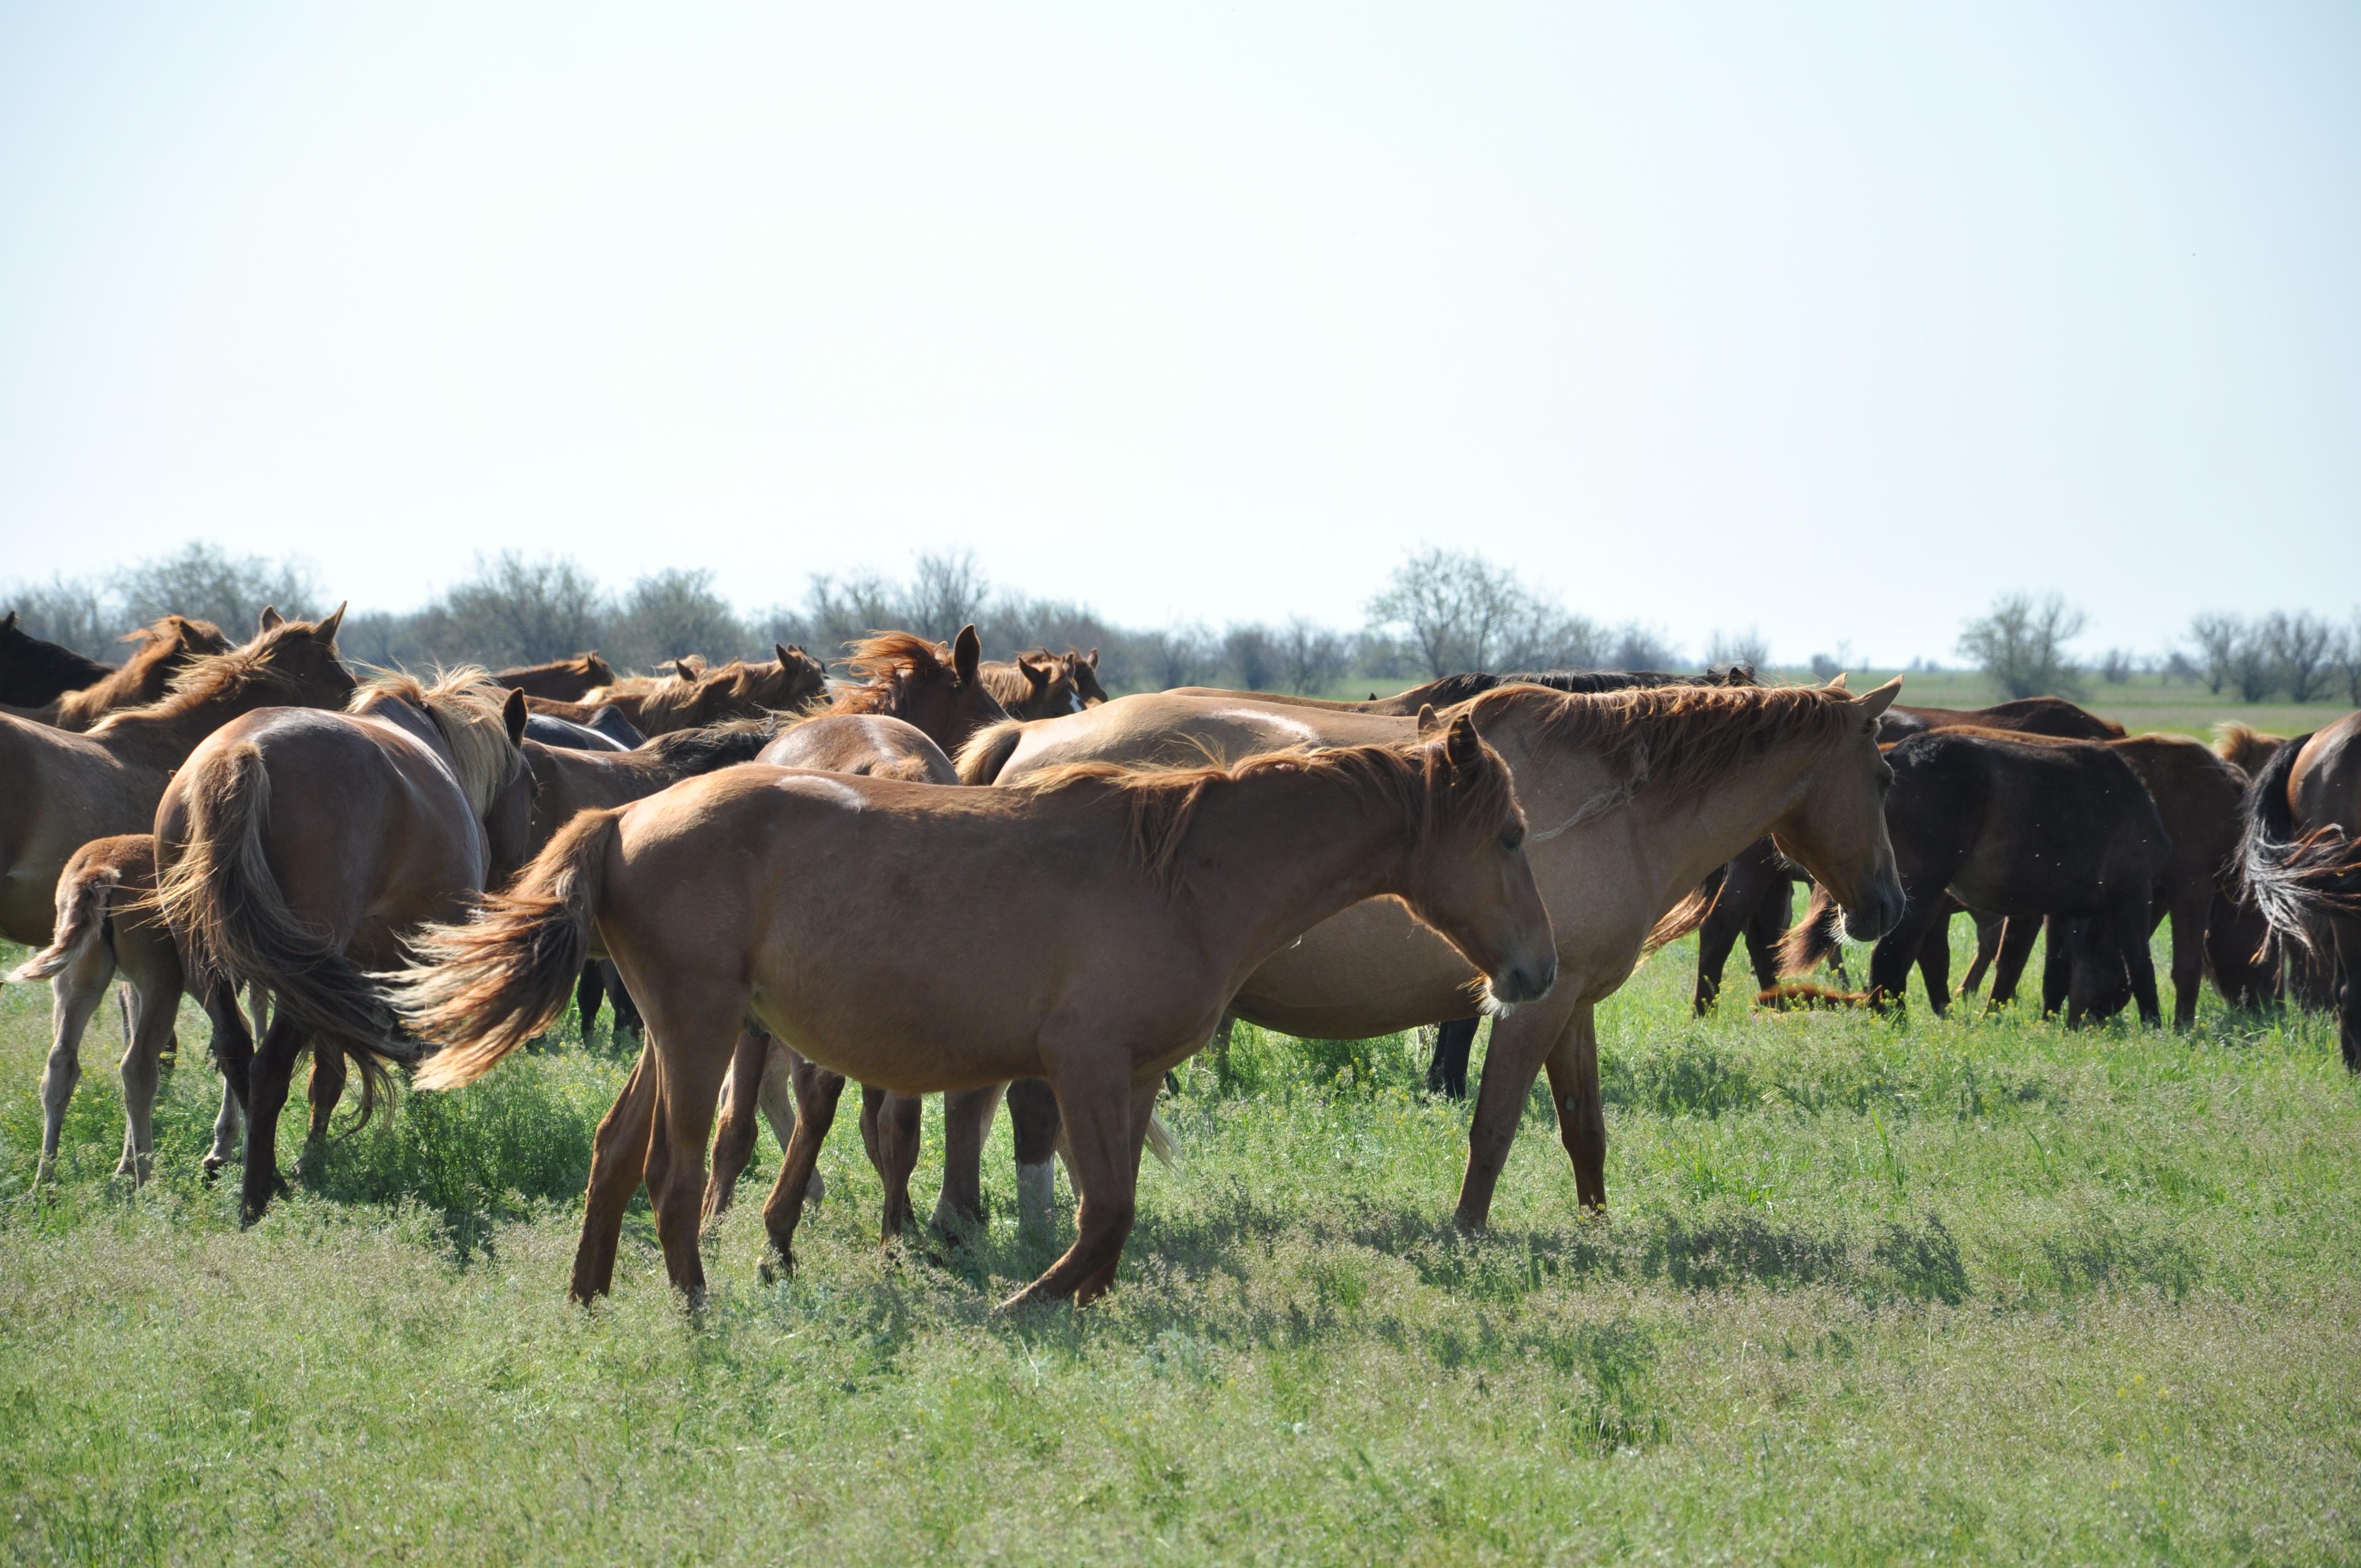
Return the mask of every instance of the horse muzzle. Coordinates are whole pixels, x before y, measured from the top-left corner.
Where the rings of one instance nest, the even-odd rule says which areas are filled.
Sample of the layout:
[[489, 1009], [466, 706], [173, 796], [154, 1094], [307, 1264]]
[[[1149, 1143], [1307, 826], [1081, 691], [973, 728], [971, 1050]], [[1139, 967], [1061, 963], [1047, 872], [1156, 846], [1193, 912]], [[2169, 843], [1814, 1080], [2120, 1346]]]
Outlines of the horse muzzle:
[[1846, 906], [1844, 926], [1847, 936], [1854, 941], [1866, 943], [1877, 940], [1899, 924], [1905, 910], [1906, 900], [1898, 884], [1885, 884], [1878, 887], [1872, 896], [1858, 905]]
[[1538, 1001], [1548, 993], [1555, 982], [1558, 965], [1554, 953], [1539, 964], [1518, 964], [1510, 966], [1504, 974], [1489, 977], [1488, 988], [1494, 999], [1500, 1003], [1514, 1005]]

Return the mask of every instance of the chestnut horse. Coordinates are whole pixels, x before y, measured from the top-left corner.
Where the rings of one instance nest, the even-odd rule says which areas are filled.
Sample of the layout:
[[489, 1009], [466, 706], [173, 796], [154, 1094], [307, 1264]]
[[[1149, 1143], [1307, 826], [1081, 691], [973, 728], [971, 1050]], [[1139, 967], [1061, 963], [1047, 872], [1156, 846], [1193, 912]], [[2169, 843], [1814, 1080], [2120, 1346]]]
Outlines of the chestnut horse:
[[1235, 696], [1254, 701], [1392, 717], [1415, 717], [1422, 707], [1446, 708], [1503, 685], [1528, 685], [1567, 693], [1586, 694], [1681, 685], [1752, 685], [1758, 684], [1752, 665], [1738, 663], [1694, 675], [1658, 671], [1567, 670], [1517, 673], [1469, 672], [1440, 677], [1389, 696], [1354, 702], [1268, 692], [1257, 693], [1196, 686], [1173, 688], [1164, 695], [1190, 696]]
[[[74, 851], [59, 879], [54, 935], [50, 945], [5, 978], [14, 981], [53, 981], [56, 1035], [40, 1082], [45, 1121], [36, 1185], [55, 1163], [66, 1110], [80, 1077], [79, 1045], [90, 1018], [118, 973], [129, 987], [128, 1041], [119, 1067], [127, 1128], [115, 1176], [143, 1184], [153, 1171], [152, 1117], [164, 1054], [173, 1041], [176, 1013], [185, 986], [183, 963], [170, 933], [151, 905], [156, 881], [153, 834], [142, 832], [95, 839]], [[214, 1030], [214, 1054], [217, 1063], [252, 1044], [229, 988], [215, 981], [200, 987]], [[204, 1160], [208, 1174], [234, 1155], [243, 1111], [226, 1075], [214, 1151]]]
[[613, 707], [648, 737], [776, 711], [798, 712], [820, 701], [828, 693], [825, 665], [796, 646], [774, 645], [774, 660], [754, 664], [734, 660], [719, 668], [647, 680], [631, 680], [591, 691], [571, 707], [541, 700], [532, 704], [533, 709], [588, 724], [598, 707]]
[[1073, 661], [1043, 649], [1016, 655], [1013, 661], [988, 663], [979, 666], [982, 682], [1012, 718], [1029, 719], [1081, 711], [1087, 705], [1077, 680]]
[[[1537, 1001], [1555, 979], [1549, 924], [1524, 854], [1524, 823], [1502, 762], [1464, 721], [1422, 741], [1268, 756], [1235, 766], [1153, 773], [1083, 765], [1004, 790], [947, 789], [895, 780], [750, 767], [691, 781], [633, 806], [579, 817], [477, 921], [431, 929], [399, 994], [417, 1034], [444, 1045], [420, 1069], [421, 1088], [452, 1088], [478, 1077], [561, 1010], [573, 971], [595, 940], [618, 960], [648, 1011], [665, 1167], [648, 1174], [672, 1282], [696, 1299], [705, 1284], [697, 1238], [708, 1134], [741, 1021], [750, 1014], [819, 1068], [901, 1093], [972, 1090], [1033, 1075], [1049, 1079], [1065, 1114], [1082, 1212], [1075, 1245], [1004, 1308], [1063, 1298], [1088, 1303], [1109, 1286], [1134, 1217], [1137, 1158], [1162, 1073], [1204, 1044], [1234, 988], [1274, 950], [1337, 909], [1387, 894], [1405, 900], [1503, 1004]], [[779, 1263], [790, 1266], [798, 1201], [833, 1114], [826, 1091], [796, 1127], [764, 1217]], [[591, 1175], [590, 1218], [620, 1212], [608, 1171], [631, 1159], [631, 1129], [602, 1126]], [[1038, 961], [1012, 968], [972, 935], [987, 909], [995, 923], [1027, 931]], [[607, 1288], [612, 1253], [576, 1274], [577, 1296]]]
[[229, 641], [214, 623], [169, 614], [151, 626], [126, 634], [121, 641], [143, 644], [124, 665], [90, 685], [64, 694], [42, 707], [0, 708], [12, 716], [46, 723], [69, 731], [86, 731], [109, 712], [152, 704], [166, 696], [174, 678], [198, 658], [228, 652]]
[[[1710, 871], [1766, 833], [1842, 900], [1857, 934], [1878, 935], [1900, 916], [1904, 903], [1880, 804], [1888, 772], [1874, 745], [1875, 721], [1899, 691], [1899, 680], [1856, 698], [1838, 682], [1826, 688], [1669, 686], [1566, 695], [1531, 685], [1496, 687], [1457, 708], [1509, 762], [1521, 799], [1542, 824], [1532, 859], [1554, 921], [1564, 980], [1547, 1003], [1497, 1020], [1470, 1135], [1470, 1157], [1455, 1217], [1462, 1229], [1480, 1230], [1533, 1080], [1546, 1068], [1582, 1204], [1603, 1207], [1606, 1135], [1598, 1086], [1595, 1005], [1625, 981], [1646, 948], [1690, 928], [1703, 907], [1696, 890]], [[1245, 981], [1233, 1010], [1251, 1022], [1310, 1037], [1366, 1037], [1465, 1015], [1466, 962], [1382, 901], [1352, 907], [1290, 947]], [[960, 756], [961, 774], [972, 784], [1091, 759], [1154, 764], [1204, 754], [1239, 756], [1293, 743], [1402, 740], [1426, 721], [1229, 697], [1193, 697], [1167, 693], [1122, 698], [1072, 718], [1004, 726], [980, 734]]]
[[114, 668], [60, 645], [33, 636], [21, 628], [19, 612], [12, 609], [0, 621], [0, 705], [38, 708], [69, 692], [82, 689], [106, 678]]
[[2361, 1073], [2361, 714], [2356, 712], [2314, 732], [2287, 740], [2255, 775], [2246, 797], [2237, 865], [2243, 883], [2276, 935], [2291, 949], [2312, 957], [2334, 986], [2343, 1058], [2348, 1069]]
[[337, 659], [335, 640], [342, 609], [323, 622], [289, 621], [266, 609], [258, 637], [235, 651], [200, 660], [181, 674], [170, 696], [147, 707], [114, 712], [85, 734], [69, 733], [43, 725], [0, 716], [0, 937], [38, 948], [52, 938], [58, 876], [73, 851], [93, 839], [150, 829], [157, 806], [174, 771], [208, 735], [242, 714], [280, 706], [341, 707], [354, 689], [353, 677]]
[[427, 688], [408, 675], [383, 675], [360, 688], [345, 712], [276, 710], [249, 715], [217, 730], [177, 773], [155, 812], [159, 907], [188, 959], [238, 988], [256, 987], [271, 996], [274, 1014], [250, 1061], [229, 1064], [248, 1116], [242, 1204], [248, 1222], [259, 1217], [280, 1185], [275, 1134], [296, 1058], [307, 1043], [313, 1051], [308, 1157], [318, 1153], [351, 1058], [364, 1073], [363, 1115], [389, 1085], [386, 1066], [414, 1055], [369, 972], [401, 963], [405, 936], [427, 921], [459, 916], [479, 893], [527, 858], [533, 781], [519, 744], [525, 718], [524, 694], [495, 686], [479, 670], [460, 669]]
[[[1872, 952], [1869, 978], [1872, 1001], [1898, 1001], [1932, 927], [1948, 916], [1952, 895], [1969, 907], [2035, 925], [2049, 915], [2081, 921], [2091, 962], [2077, 965], [2068, 1022], [2080, 1024], [2105, 963], [2121, 962], [2146, 1024], [2161, 1022], [2148, 939], [2152, 894], [2165, 872], [2171, 847], [2156, 807], [2130, 763], [2103, 744], [1963, 728], [1927, 729], [1884, 748], [1895, 780], [1884, 811], [1909, 907]], [[1824, 887], [1791, 936], [1785, 955], [1790, 972], [1811, 968], [1833, 947]], [[1937, 972], [1927, 976], [1929, 1004], [1938, 1015], [1948, 1010], [1949, 987]]]
[[520, 690], [529, 696], [563, 701], [577, 701], [592, 689], [615, 684], [616, 676], [612, 667], [594, 650], [566, 658], [496, 671], [488, 677], [497, 685]]

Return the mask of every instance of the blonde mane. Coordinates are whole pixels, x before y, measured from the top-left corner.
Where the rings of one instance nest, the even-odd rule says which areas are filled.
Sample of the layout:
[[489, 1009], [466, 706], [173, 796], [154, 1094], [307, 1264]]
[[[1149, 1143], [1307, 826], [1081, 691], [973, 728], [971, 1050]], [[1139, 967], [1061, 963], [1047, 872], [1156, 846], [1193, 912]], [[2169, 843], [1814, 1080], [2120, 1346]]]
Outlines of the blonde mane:
[[2213, 750], [2224, 760], [2251, 773], [2268, 762], [2286, 742], [2287, 738], [2260, 731], [2254, 727], [2239, 721], [2222, 721], [2214, 725], [2215, 742]]
[[1056, 767], [997, 786], [1042, 797], [1084, 788], [1123, 801], [1128, 812], [1132, 856], [1168, 895], [1177, 893], [1186, 878], [1182, 850], [1197, 811], [1210, 791], [1278, 774], [1335, 781], [1356, 797], [1398, 817], [1413, 848], [1423, 841], [1449, 817], [1489, 822], [1521, 818], [1507, 768], [1492, 756], [1481, 769], [1453, 776], [1438, 736], [1435, 740], [1334, 748], [1302, 748], [1258, 754], [1233, 763], [1175, 769], [1134, 768], [1106, 762], [1081, 762]]
[[401, 702], [423, 711], [444, 739], [458, 782], [475, 817], [484, 817], [500, 793], [526, 764], [522, 752], [508, 735], [504, 713], [509, 689], [497, 685], [482, 668], [471, 665], [438, 672], [431, 687], [406, 673], [388, 671], [359, 685], [347, 706], [347, 711], [361, 716], [388, 701]]

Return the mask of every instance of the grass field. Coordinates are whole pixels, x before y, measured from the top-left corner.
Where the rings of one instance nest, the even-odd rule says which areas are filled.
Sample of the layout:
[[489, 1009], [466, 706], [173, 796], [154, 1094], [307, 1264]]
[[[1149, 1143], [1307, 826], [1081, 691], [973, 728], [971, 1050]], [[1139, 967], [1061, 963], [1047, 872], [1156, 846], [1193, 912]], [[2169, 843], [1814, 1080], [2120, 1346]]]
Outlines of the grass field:
[[[241, 1233], [229, 1191], [194, 1179], [216, 1091], [193, 1017], [160, 1116], [160, 1179], [135, 1197], [109, 1183], [121, 1130], [101, 1024], [56, 1192], [29, 1201], [46, 994], [12, 986], [0, 1000], [0, 1476], [9, 1560], [71, 1563], [1166, 1562], [1899, 1561], [2347, 1562], [2361, 1558], [2361, 1101], [2321, 1019], [2235, 1020], [2209, 1003], [2196, 1033], [2068, 1032], [2021, 1017], [1686, 1014], [1686, 943], [1649, 963], [1603, 1014], [1612, 1218], [1577, 1219], [1567, 1166], [1537, 1103], [1503, 1181], [1493, 1234], [1465, 1241], [1446, 1225], [1465, 1141], [1462, 1110], [1419, 1098], [1414, 1041], [1343, 1047], [1247, 1037], [1230, 1094], [1199, 1064], [1167, 1110], [1184, 1150], [1177, 1169], [1150, 1169], [1121, 1283], [1100, 1310], [994, 1321], [988, 1307], [1045, 1260], [1001, 1219], [973, 1260], [875, 1251], [875, 1185], [846, 1125], [824, 1157], [829, 1188], [790, 1283], [758, 1284], [759, 1205], [742, 1201], [714, 1245], [715, 1297], [693, 1321], [665, 1290], [643, 1210], [632, 1218], [615, 1299], [588, 1313], [561, 1301], [591, 1127], [623, 1072], [620, 1057], [562, 1040], [454, 1098], [413, 1098], [335, 1148], [323, 1183]], [[1005, 1135], [986, 1183], [1013, 1208]]]

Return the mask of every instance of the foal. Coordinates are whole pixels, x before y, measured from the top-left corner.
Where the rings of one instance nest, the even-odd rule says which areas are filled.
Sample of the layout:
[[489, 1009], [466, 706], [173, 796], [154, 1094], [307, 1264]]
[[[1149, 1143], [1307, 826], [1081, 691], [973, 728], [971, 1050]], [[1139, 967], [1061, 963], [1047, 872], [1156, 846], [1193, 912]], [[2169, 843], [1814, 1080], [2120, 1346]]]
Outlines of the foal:
[[[1399, 897], [1442, 931], [1504, 1004], [1540, 997], [1556, 976], [1548, 920], [1524, 857], [1524, 826], [1505, 766], [1464, 720], [1423, 741], [1264, 756], [1235, 766], [1155, 773], [1083, 765], [1011, 789], [979, 791], [750, 766], [690, 782], [630, 807], [577, 817], [478, 921], [428, 931], [398, 1003], [419, 1036], [444, 1044], [421, 1069], [423, 1089], [467, 1083], [546, 1025], [593, 942], [614, 956], [644, 1004], [657, 1065], [666, 1168], [650, 1172], [660, 1237], [675, 1285], [701, 1293], [698, 1223], [708, 1133], [740, 1023], [750, 1014], [818, 1067], [905, 1094], [973, 1089], [1035, 1075], [1050, 1080], [1065, 1115], [1082, 1209], [1075, 1245], [1009, 1305], [1098, 1296], [1110, 1284], [1133, 1218], [1137, 1157], [1162, 1073], [1204, 1044], [1235, 986], [1267, 957], [1326, 916], [1367, 897]], [[788, 1262], [800, 1195], [831, 1117], [801, 1117], [764, 1215], [779, 1260]], [[1013, 971], [972, 934], [983, 910], [1032, 933], [1043, 961]], [[631, 1156], [601, 1132], [587, 1223], [620, 1223], [605, 1168]], [[577, 1275], [577, 1296], [606, 1288], [607, 1278]]]

